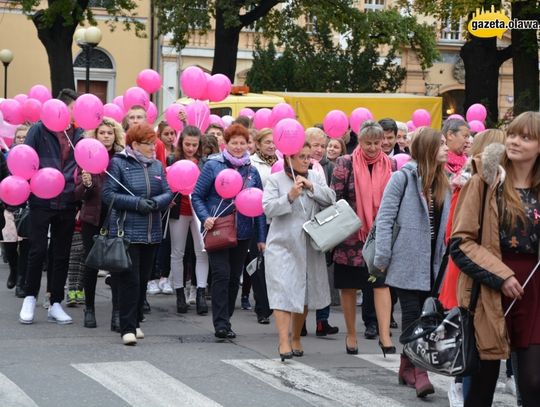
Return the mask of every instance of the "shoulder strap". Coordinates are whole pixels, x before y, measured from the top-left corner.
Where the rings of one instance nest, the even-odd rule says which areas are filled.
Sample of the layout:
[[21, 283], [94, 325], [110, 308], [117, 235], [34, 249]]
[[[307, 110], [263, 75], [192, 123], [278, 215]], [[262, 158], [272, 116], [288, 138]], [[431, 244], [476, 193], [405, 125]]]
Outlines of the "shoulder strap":
[[399, 169], [399, 173], [403, 173], [405, 180], [403, 187], [403, 188], [398, 206], [398, 210], [397, 213], [399, 213], [399, 212], [404, 195], [405, 195], [406, 189], [408, 185], [408, 179], [407, 175], [404, 171], [400, 170]]
[[105, 236], [109, 235], [108, 234], [108, 229], [111, 215], [115, 199], [114, 195], [113, 198], [111, 202], [108, 207], [107, 214], [100, 230], [100, 235]]

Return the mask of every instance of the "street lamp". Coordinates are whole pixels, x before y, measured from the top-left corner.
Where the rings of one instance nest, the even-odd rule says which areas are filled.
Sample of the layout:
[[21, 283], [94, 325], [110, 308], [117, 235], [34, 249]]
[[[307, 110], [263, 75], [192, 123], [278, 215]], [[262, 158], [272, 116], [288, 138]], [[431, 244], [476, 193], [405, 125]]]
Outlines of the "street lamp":
[[3, 64], [5, 69], [4, 82], [4, 99], [7, 99], [7, 83], [8, 67], [11, 62], [12, 62], [13, 58], [13, 53], [11, 50], [7, 49], [2, 49], [0, 52], [0, 60]]
[[86, 59], [86, 74], [85, 89], [85, 93], [89, 93], [90, 83], [90, 62], [92, 50], [98, 45], [102, 38], [101, 30], [98, 27], [92, 26], [88, 28], [82, 28], [77, 30], [74, 35], [74, 39], [78, 45], [82, 48], [85, 53]]

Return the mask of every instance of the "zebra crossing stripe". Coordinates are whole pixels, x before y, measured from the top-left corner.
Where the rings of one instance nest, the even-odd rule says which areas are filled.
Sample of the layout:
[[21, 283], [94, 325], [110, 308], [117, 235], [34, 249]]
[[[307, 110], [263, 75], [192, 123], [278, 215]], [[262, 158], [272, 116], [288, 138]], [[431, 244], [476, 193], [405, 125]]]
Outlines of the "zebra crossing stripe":
[[73, 367], [111, 391], [134, 407], [146, 407], [150, 406], [171, 407], [185, 406], [194, 407], [220, 407], [221, 405], [210, 399], [145, 361], [133, 361], [129, 362], [114, 362], [79, 364], [72, 364]]
[[[387, 355], [386, 359], [382, 355], [376, 354], [355, 355], [358, 358], [396, 373], [399, 371], [400, 356], [398, 354], [392, 355]], [[450, 387], [451, 383], [454, 382], [454, 378], [434, 373], [429, 372], [429, 378], [432, 384], [440, 391], [446, 393]], [[509, 394], [495, 392], [494, 401], [493, 405], [509, 406], [516, 405], [516, 398]], [[497, 387], [504, 386], [500, 381]]]
[[296, 361], [288, 361], [284, 363], [279, 360], [259, 359], [239, 359], [235, 360], [222, 360], [225, 362], [247, 373], [280, 391], [296, 396], [313, 405], [321, 407], [350, 406], [405, 407], [404, 405], [393, 399], [372, 392], [367, 389], [353, 383], [334, 378], [328, 374]]
[[38, 407], [36, 403], [19, 387], [12, 381], [7, 377], [0, 372], [0, 406], [19, 407]]

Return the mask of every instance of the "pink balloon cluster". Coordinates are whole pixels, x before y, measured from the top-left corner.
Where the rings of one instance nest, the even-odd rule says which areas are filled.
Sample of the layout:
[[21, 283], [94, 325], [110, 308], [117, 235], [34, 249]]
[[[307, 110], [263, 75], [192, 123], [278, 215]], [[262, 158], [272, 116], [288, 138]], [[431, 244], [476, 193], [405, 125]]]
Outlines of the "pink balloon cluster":
[[23, 177], [16, 175], [9, 176], [0, 182], [0, 199], [9, 205], [17, 206], [22, 204], [27, 201], [31, 193], [42, 199], [52, 199], [59, 195], [63, 190], [65, 186], [65, 179], [62, 173], [56, 169], [47, 167], [37, 170], [30, 180], [30, 183]]
[[230, 199], [235, 197], [242, 189], [243, 184], [243, 180], [241, 175], [238, 171], [231, 169], [225, 169], [220, 171], [216, 177], [214, 184], [216, 191], [221, 198], [226, 199]]
[[350, 125], [352, 131], [358, 134], [362, 125], [364, 121], [370, 120], [374, 120], [374, 117], [368, 108], [360, 107], [353, 110], [350, 117], [349, 121]]
[[326, 134], [331, 138], [339, 138], [343, 136], [349, 127], [349, 121], [346, 114], [340, 110], [333, 110], [328, 112], [323, 121], [323, 127]]
[[229, 78], [222, 74], [216, 74], [211, 76], [195, 66], [191, 66], [185, 69], [184, 69], [180, 76], [180, 83], [183, 93], [190, 98], [202, 100], [208, 100], [212, 102], [218, 102], [223, 100], [230, 94], [231, 88], [231, 82]]
[[173, 192], [179, 192], [184, 195], [188, 195], [192, 193], [194, 189], [200, 173], [198, 166], [190, 160], [179, 160], [169, 167], [167, 174], [167, 180], [172, 191]]
[[0, 105], [0, 113], [2, 114], [2, 118], [9, 124], [17, 126], [25, 122], [29, 122], [34, 123], [40, 119], [42, 104], [51, 99], [51, 92], [43, 85], [34, 85], [27, 94], [18, 94], [12, 99], [5, 99]]
[[204, 134], [210, 123], [210, 109], [208, 103], [197, 100], [190, 104], [185, 107], [187, 118], [187, 124], [198, 127]]

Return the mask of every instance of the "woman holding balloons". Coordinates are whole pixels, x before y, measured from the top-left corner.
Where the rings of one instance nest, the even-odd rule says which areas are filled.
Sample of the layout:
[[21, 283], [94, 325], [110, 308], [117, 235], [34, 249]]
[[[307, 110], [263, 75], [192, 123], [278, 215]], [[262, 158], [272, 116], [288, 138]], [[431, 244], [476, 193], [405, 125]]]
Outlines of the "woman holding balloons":
[[[212, 313], [216, 337], [221, 339], [237, 337], [231, 327], [230, 319], [233, 314], [239, 286], [239, 281], [243, 268], [251, 237], [255, 234], [258, 241], [258, 249], [263, 252], [265, 247], [266, 224], [261, 202], [251, 201], [250, 196], [257, 196], [254, 190], [263, 188], [258, 171], [251, 164], [249, 155], [247, 151], [249, 138], [248, 130], [241, 125], [233, 124], [224, 133], [225, 148], [221, 154], [209, 157], [197, 182], [192, 197], [193, 207], [206, 232], [216, 234], [214, 227], [217, 219], [235, 213], [236, 209], [240, 212], [236, 216], [236, 232], [237, 246], [209, 252], [209, 259], [212, 271]], [[228, 178], [219, 175], [223, 170], [232, 170], [241, 177], [241, 182], [228, 171], [224, 174], [231, 174]], [[236, 197], [235, 201], [229, 200], [239, 193], [243, 195]], [[245, 191], [239, 192], [246, 187]]]
[[[177, 313], [186, 313], [189, 307], [186, 302], [184, 287], [184, 267], [183, 262], [188, 234], [191, 231], [196, 259], [195, 270], [197, 283], [196, 306], [197, 314], [202, 315], [207, 314], [208, 308], [205, 297], [205, 291], [207, 284], [209, 267], [207, 254], [204, 250], [204, 245], [200, 229], [200, 224], [194, 215], [190, 195], [177, 193], [170, 209], [169, 218], [169, 224], [171, 239], [171, 276], [177, 297]], [[188, 125], [182, 130], [173, 159], [176, 163], [180, 160], [188, 160], [196, 164], [201, 171], [205, 162], [202, 157], [202, 133], [197, 127]]]
[[130, 127], [127, 133], [125, 150], [115, 155], [109, 165], [108, 171], [110, 175], [106, 180], [103, 192], [103, 202], [114, 209], [109, 223], [110, 233], [113, 237], [118, 233], [119, 225], [123, 223], [124, 236], [130, 240], [129, 252], [132, 262], [132, 269], [127, 273], [112, 273], [113, 282], [118, 288], [118, 300], [120, 315], [120, 326], [123, 343], [127, 345], [135, 345], [138, 339], [145, 338], [139, 326], [139, 321], [142, 316], [142, 307], [148, 279], [154, 263], [154, 257], [162, 236], [160, 212], [165, 210], [171, 202], [172, 194], [167, 183], [164, 171], [160, 162], [154, 158], [156, 134], [149, 124], [139, 124]]
[[[81, 230], [85, 259], [93, 245], [93, 236], [99, 234], [108, 208], [102, 202], [102, 192], [106, 177], [104, 166], [102, 172], [93, 174], [83, 169], [77, 178], [75, 191], [76, 199], [82, 202], [80, 213]], [[103, 118], [97, 129], [86, 132], [86, 138], [97, 140], [105, 147], [107, 154], [106, 164], [113, 157], [115, 153], [120, 152], [124, 149], [125, 142], [123, 129], [119, 123], [109, 118]], [[84, 327], [93, 328], [97, 326], [94, 307], [96, 286], [98, 270], [85, 267], [84, 274], [85, 307], [84, 318]], [[119, 313], [117, 305], [116, 291], [113, 287], [112, 294], [113, 311], [111, 321], [111, 330], [119, 332]], [[79, 160], [78, 165], [88, 168], [85, 162]], [[82, 143], [78, 148], [82, 148]]]

